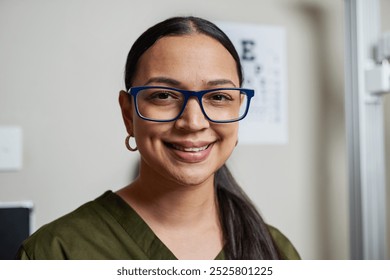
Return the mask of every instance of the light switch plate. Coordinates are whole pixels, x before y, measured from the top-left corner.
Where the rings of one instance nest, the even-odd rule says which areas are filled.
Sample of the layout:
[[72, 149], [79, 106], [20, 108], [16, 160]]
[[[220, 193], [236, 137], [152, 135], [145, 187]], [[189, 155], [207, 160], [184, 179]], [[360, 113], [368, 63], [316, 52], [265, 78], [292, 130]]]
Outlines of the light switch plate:
[[22, 169], [22, 151], [23, 147], [22, 142], [22, 131], [21, 127], [17, 126], [0, 126], [0, 171], [17, 171]]

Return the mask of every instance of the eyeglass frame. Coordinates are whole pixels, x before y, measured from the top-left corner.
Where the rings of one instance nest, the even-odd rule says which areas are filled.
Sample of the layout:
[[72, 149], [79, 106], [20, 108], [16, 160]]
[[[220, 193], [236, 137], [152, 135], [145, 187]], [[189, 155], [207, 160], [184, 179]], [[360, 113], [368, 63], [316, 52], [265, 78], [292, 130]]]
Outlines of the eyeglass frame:
[[[137, 114], [141, 119], [149, 121], [158, 122], [170, 122], [175, 121], [180, 118], [184, 111], [190, 97], [195, 97], [198, 99], [201, 110], [206, 119], [211, 122], [216, 123], [230, 123], [239, 121], [245, 118], [248, 113], [250, 105], [251, 98], [254, 97], [255, 92], [253, 89], [241, 88], [216, 88], [198, 91], [184, 90], [170, 87], [160, 86], [135, 86], [137, 87], [132, 87], [126, 92], [131, 96], [133, 96], [135, 108]], [[148, 89], [152, 89], [154, 88], [159, 88], [169, 90], [173, 90], [182, 93], [184, 97], [182, 108], [176, 117], [168, 120], [159, 120], [145, 117], [140, 113], [138, 109], [137, 98], [138, 93], [143, 90]], [[235, 119], [223, 121], [214, 120], [209, 117], [205, 111], [202, 101], [203, 96], [210, 92], [217, 91], [220, 90], [236, 90], [245, 93], [248, 99], [244, 114], [242, 116]]]

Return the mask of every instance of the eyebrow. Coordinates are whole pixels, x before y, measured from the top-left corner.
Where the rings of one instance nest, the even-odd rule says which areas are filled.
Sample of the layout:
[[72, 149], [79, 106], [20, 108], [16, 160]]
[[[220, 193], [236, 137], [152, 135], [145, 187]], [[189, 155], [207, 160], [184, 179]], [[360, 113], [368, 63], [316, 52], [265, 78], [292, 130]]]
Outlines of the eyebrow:
[[237, 86], [230, 80], [226, 79], [218, 79], [216, 80], [212, 80], [208, 82], [207, 83], [208, 86], [218, 86], [225, 85], [229, 84], [235, 87]]
[[174, 79], [166, 77], [152, 77], [144, 84], [147, 85], [154, 83], [161, 83], [173, 86], [179, 86], [181, 83], [178, 81]]
[[[160, 76], [162, 77], [152, 77], [144, 84], [147, 85], [154, 83], [162, 83], [171, 86], [180, 86], [182, 83], [179, 81], [171, 78]], [[207, 86], [217, 86], [232, 85], [233, 87], [237, 87], [231, 80], [227, 79], [215, 79], [217, 80], [213, 80], [206, 82]]]

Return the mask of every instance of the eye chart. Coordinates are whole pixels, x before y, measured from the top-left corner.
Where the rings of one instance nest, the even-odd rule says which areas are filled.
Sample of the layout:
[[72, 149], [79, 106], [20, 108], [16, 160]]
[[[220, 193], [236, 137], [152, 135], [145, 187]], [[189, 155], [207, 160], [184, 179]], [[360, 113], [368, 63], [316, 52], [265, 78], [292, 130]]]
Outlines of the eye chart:
[[286, 36], [284, 28], [275, 26], [267, 26], [251, 24], [243, 24], [227, 22], [217, 22], [217, 25], [229, 36], [236, 48], [240, 56], [244, 74], [244, 82], [242, 87], [247, 88], [251, 88], [255, 90], [255, 95], [252, 99], [248, 115], [244, 120], [240, 122], [239, 139], [240, 144], [287, 144], [288, 140], [287, 99], [287, 72], [286, 49]]

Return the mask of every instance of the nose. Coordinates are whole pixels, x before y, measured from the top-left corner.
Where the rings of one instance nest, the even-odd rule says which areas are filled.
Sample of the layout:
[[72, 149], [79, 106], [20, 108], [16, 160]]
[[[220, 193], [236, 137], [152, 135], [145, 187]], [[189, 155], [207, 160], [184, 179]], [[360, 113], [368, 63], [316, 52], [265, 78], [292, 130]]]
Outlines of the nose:
[[182, 114], [176, 121], [175, 124], [176, 128], [184, 130], [192, 131], [196, 131], [204, 129], [210, 127], [210, 123], [204, 115], [202, 111], [199, 103], [197, 98], [193, 97], [190, 97]]

